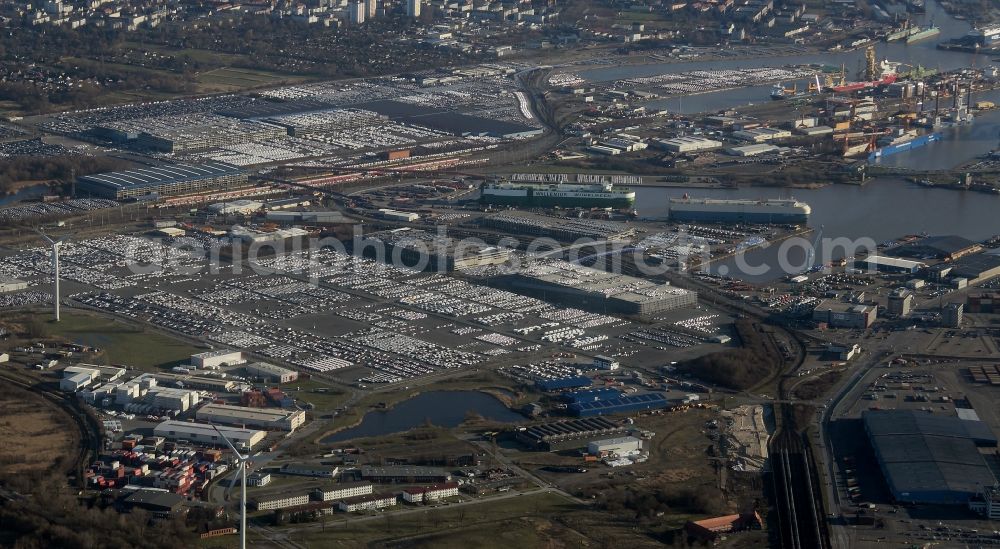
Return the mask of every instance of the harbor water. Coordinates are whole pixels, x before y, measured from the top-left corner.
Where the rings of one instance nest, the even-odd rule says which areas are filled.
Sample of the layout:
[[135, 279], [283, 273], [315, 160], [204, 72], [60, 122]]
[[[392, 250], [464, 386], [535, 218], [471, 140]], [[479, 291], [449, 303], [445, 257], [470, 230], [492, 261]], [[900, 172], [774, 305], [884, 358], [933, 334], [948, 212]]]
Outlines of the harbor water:
[[[976, 240], [982, 240], [1000, 233], [1000, 196], [976, 192], [924, 187], [893, 178], [869, 181], [865, 186], [831, 185], [816, 189], [790, 189], [759, 187], [728, 189], [638, 188], [636, 202], [640, 206], [640, 216], [647, 218], [667, 217], [669, 197], [682, 197], [686, 193], [692, 196], [731, 199], [795, 198], [810, 204], [812, 211], [808, 225], [815, 231], [804, 238], [810, 241], [822, 236], [818, 242], [814, 263], [819, 264], [824, 256], [822, 240], [828, 238], [870, 239], [877, 243], [897, 238], [906, 234], [957, 235]], [[752, 250], [746, 253], [746, 262], [751, 265], [771, 265], [771, 269], [764, 275], [749, 276], [742, 273], [733, 259], [718, 262], [709, 270], [754, 282], [767, 282], [788, 274], [778, 268], [778, 244], [766, 248]], [[802, 248], [792, 247], [787, 254], [789, 264], [806, 266], [808, 256]]]
[[[919, 149], [903, 152], [882, 158], [876, 163], [879, 165], [921, 171], [952, 169], [974, 160], [1000, 147], [1000, 109], [978, 112], [972, 124], [941, 130], [942, 139]], [[974, 95], [973, 101], [986, 100], [1000, 104], [1000, 89]], [[925, 106], [925, 110], [933, 110], [933, 105]]]
[[364, 416], [360, 424], [336, 433], [323, 439], [322, 443], [336, 443], [358, 438], [380, 436], [407, 431], [428, 423], [442, 427], [456, 427], [466, 420], [469, 413], [477, 414], [489, 420], [508, 423], [524, 420], [523, 416], [507, 408], [501, 401], [489, 394], [477, 391], [432, 391], [419, 394], [396, 405], [389, 409], [370, 412]]

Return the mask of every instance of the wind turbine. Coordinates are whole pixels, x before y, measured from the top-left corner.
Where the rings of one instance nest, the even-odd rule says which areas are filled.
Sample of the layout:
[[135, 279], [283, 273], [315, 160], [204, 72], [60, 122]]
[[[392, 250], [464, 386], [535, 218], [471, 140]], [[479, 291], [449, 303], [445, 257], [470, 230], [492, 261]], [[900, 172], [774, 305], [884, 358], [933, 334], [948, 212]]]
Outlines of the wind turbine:
[[250, 456], [240, 453], [222, 432], [213, 424], [212, 426], [219, 435], [236, 456], [238, 465], [238, 470], [237, 474], [230, 483], [229, 490], [231, 491], [237, 479], [241, 479], [240, 523], [239, 533], [240, 535], [240, 549], [246, 549], [246, 499], [247, 485], [246, 474], [247, 466]]
[[35, 231], [50, 245], [52, 250], [51, 257], [53, 273], [53, 289], [54, 295], [53, 299], [54, 309], [54, 318], [56, 322], [60, 322], [60, 283], [59, 250], [64, 241], [70, 238], [70, 235], [65, 235], [56, 239], [50, 237], [40, 230]]

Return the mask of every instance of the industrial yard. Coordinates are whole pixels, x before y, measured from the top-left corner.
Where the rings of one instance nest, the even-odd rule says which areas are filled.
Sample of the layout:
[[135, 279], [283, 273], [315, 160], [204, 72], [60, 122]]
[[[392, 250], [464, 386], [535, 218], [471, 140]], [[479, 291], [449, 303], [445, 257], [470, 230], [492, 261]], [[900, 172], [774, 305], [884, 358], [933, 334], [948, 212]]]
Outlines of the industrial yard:
[[[174, 207], [148, 215], [142, 203], [121, 205], [116, 230], [91, 227], [60, 246], [63, 318], [31, 336], [26, 315], [8, 355], [14, 366], [94, 410], [111, 449], [84, 474], [95, 491], [145, 485], [225, 507], [232, 463], [213, 440], [215, 425], [242, 448], [259, 453], [248, 490], [252, 524], [268, 529], [279, 523], [306, 540], [328, 519], [352, 529], [381, 514], [404, 523], [419, 496], [435, 500], [418, 504], [444, 514], [453, 506], [503, 508], [511, 497], [550, 503], [554, 496], [576, 512], [601, 513], [635, 504], [622, 499], [624, 487], [672, 495], [671, 518], [648, 529], [664, 539], [705, 536], [713, 515], [734, 531], [764, 526], [769, 519], [763, 489], [781, 420], [766, 396], [786, 384], [794, 398], [818, 402], [886, 337], [908, 352], [995, 354], [980, 286], [990, 287], [996, 268], [985, 244], [956, 237], [912, 235], [879, 244], [876, 251], [762, 285], [712, 274], [711, 268], [736, 254], [809, 233], [798, 216], [810, 205], [731, 200], [676, 203], [678, 219], [640, 219], [626, 211], [582, 206], [489, 210], [467, 177], [447, 185], [430, 181], [363, 187], [352, 194], [285, 193], [279, 197], [210, 202], [200, 208]], [[741, 311], [769, 315], [814, 337], [798, 360], [789, 337], [766, 336], [782, 361], [744, 393], [676, 365], [752, 346], [733, 324]], [[51, 305], [51, 251], [13, 233], [0, 258], [7, 307], [46, 316]], [[550, 178], [581, 181], [581, 174], [528, 174], [512, 177], [514, 186]], [[735, 538], [750, 542], [768, 534], [749, 530]], [[598, 540], [596, 513], [583, 534]], [[964, 317], [951, 306], [959, 302], [970, 311]], [[642, 265], [662, 267], [651, 277]]]
[[[853, 537], [859, 546], [873, 545], [879, 539], [910, 543], [936, 540], [992, 544], [994, 536], [987, 509], [978, 509], [974, 504], [994, 482], [995, 452], [990, 449], [998, 424], [991, 404], [994, 389], [974, 382], [971, 372], [981, 367], [979, 362], [959, 361], [909, 361], [904, 359], [885, 362], [852, 385], [852, 390], [834, 412], [830, 438], [836, 458], [834, 487], [842, 504], [843, 520], [860, 525]], [[904, 455], [889, 449], [902, 445], [910, 449]], [[888, 428], [880, 422], [880, 413], [895, 425]]]
[[921, 0], [796, 5], [766, 2], [502, 3], [364, 2], [335, 5], [77, 5], [5, 6], [0, 74], [0, 250], [0, 377], [9, 388], [0, 401], [0, 523], [1, 545], [82, 546], [107, 537], [106, 523], [153, 546], [233, 547], [238, 537], [260, 547], [393, 546], [775, 547], [982, 546], [1000, 544], [997, 388], [1000, 384], [1000, 228], [997, 224], [1000, 74], [989, 54], [1000, 37], [995, 11]]

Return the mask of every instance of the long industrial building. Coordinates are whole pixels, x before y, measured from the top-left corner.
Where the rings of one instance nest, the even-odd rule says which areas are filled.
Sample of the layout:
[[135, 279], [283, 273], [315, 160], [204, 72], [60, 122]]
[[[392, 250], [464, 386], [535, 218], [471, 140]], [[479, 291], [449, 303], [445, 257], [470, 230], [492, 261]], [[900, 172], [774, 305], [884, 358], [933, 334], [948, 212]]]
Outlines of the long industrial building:
[[814, 309], [812, 317], [814, 321], [824, 323], [831, 327], [838, 328], [851, 328], [864, 329], [869, 327], [876, 321], [877, 309], [871, 306], [828, 300], [824, 300]]
[[256, 427], [263, 429], [292, 431], [304, 424], [306, 415], [303, 410], [289, 410], [278, 408], [256, 408], [209, 403], [199, 409], [196, 414], [197, 419], [205, 422]]
[[551, 261], [527, 266], [516, 273], [500, 277], [505, 283], [522, 292], [548, 300], [570, 304], [575, 307], [603, 313], [617, 313], [644, 316], [685, 307], [694, 307], [697, 303], [697, 293], [688, 290], [629, 276], [616, 274], [563, 261]]
[[573, 414], [579, 417], [588, 417], [615, 414], [623, 414], [655, 409], [663, 409], [669, 404], [665, 396], [659, 393], [644, 393], [635, 395], [626, 395], [600, 400], [574, 402], [568, 405], [568, 410]]
[[308, 133], [328, 132], [360, 127], [368, 127], [384, 125], [389, 119], [388, 117], [374, 112], [360, 109], [330, 109], [328, 110], [289, 114], [285, 114], [265, 119], [266, 122], [286, 129], [288, 134], [292, 136], [301, 136]]
[[915, 410], [881, 410], [864, 412], [862, 416], [865, 428], [879, 464], [894, 499], [899, 502], [933, 504], [948, 504], [965, 505], [985, 486], [992, 486], [997, 482], [979, 447], [987, 447], [994, 449], [997, 445], [997, 438], [983, 421], [942, 416]]
[[216, 161], [208, 161], [197, 164], [175, 163], [116, 172], [110, 172], [79, 177], [76, 182], [78, 190], [94, 196], [119, 200], [154, 195], [177, 195], [209, 190], [231, 189], [246, 186], [248, 181], [247, 174], [238, 167]]
[[440, 468], [432, 467], [407, 465], [389, 466], [366, 466], [361, 467], [360, 474], [362, 479], [376, 483], [418, 483], [429, 482], [433, 483], [448, 482], [452, 480], [451, 474]]
[[655, 145], [670, 152], [679, 153], [686, 153], [718, 149], [723, 147], [723, 143], [719, 141], [697, 136], [681, 136], [675, 138], [654, 140]]
[[522, 444], [538, 450], [557, 451], [586, 447], [590, 441], [606, 439], [624, 436], [628, 433], [628, 429], [624, 426], [602, 417], [595, 417], [587, 419], [568, 420], [532, 426], [522, 431], [517, 432], [516, 437]]
[[296, 493], [292, 494], [271, 494], [254, 498], [248, 502], [248, 507], [257, 511], [280, 509], [308, 504], [310, 500], [309, 494]]
[[872, 254], [863, 259], [855, 260], [854, 264], [856, 268], [871, 271], [908, 274], [914, 274], [927, 265], [920, 262]]
[[118, 143], [127, 144], [139, 148], [171, 153], [176, 153], [200, 150], [214, 147], [264, 141], [287, 137], [289, 131], [283, 127], [258, 121], [236, 119], [213, 114], [198, 113], [178, 116], [151, 117], [117, 122], [100, 126], [94, 128], [95, 133]]
[[29, 283], [26, 281], [0, 276], [0, 293], [14, 292], [26, 289], [29, 287]]
[[215, 426], [202, 423], [169, 420], [161, 423], [154, 428], [154, 435], [172, 440], [182, 440], [225, 447], [225, 443], [219, 432], [227, 438], [235, 447], [243, 449], [251, 449], [265, 439], [267, 435], [266, 431], [224, 426]]

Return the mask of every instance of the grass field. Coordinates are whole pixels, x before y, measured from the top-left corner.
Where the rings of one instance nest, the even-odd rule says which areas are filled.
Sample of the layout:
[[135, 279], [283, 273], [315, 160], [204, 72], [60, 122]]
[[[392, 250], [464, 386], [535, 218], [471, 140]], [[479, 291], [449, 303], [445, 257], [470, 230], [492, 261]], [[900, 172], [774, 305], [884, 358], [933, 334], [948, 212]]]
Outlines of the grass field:
[[138, 328], [98, 316], [81, 313], [63, 313], [61, 322], [47, 324], [52, 336], [60, 336], [70, 341], [101, 348], [106, 362], [110, 364], [122, 364], [142, 370], [153, 370], [173, 367], [182, 363], [188, 363], [189, 355], [206, 350], [159, 333]]
[[6, 116], [18, 116], [22, 114], [20, 110], [20, 106], [17, 102], [8, 100], [6, 101], [0, 101], [0, 112]]
[[175, 49], [160, 45], [152, 44], [145, 42], [127, 41], [123, 44], [130, 48], [158, 53], [163, 55], [180, 56], [186, 56], [197, 62], [211, 65], [220, 66], [229, 65], [241, 60], [247, 60], [247, 56], [207, 50], [189, 48], [183, 49]]
[[[325, 527], [317, 523], [300, 531], [296, 525], [290, 525], [290, 530], [268, 527], [299, 547], [311, 548], [396, 547], [472, 548], [501, 546], [508, 543], [522, 549], [570, 546], [562, 543], [551, 544], [556, 535], [575, 539], [574, 547], [589, 545], [580, 541], [580, 534], [553, 531], [548, 520], [540, 517], [566, 516], [581, 507], [555, 494], [526, 494], [498, 501], [457, 507], [442, 507], [428, 508], [422, 512], [398, 513], [403, 507], [376, 518], [357, 520], [345, 520], [347, 515], [338, 513], [326, 518]], [[198, 545], [203, 548], [230, 548], [239, 546], [235, 535], [203, 540]], [[258, 529], [250, 529], [248, 536], [248, 546], [275, 547]]]
[[303, 82], [304, 78], [278, 74], [264, 71], [259, 71], [237, 68], [225, 67], [208, 71], [198, 74], [196, 78], [201, 92], [217, 92], [232, 91], [277, 85], [281, 83], [290, 83]]
[[372, 545], [395, 547], [452, 547], [459, 548], [501, 546], [508, 541], [521, 549], [549, 546], [544, 532], [539, 532], [536, 522], [546, 520], [535, 517], [551, 517], [568, 513], [580, 507], [555, 494], [528, 494], [499, 501], [455, 507], [442, 507], [394, 516], [390, 512], [376, 519], [344, 522], [328, 521], [325, 532], [320, 528], [290, 533], [289, 540], [310, 547], [355, 547]]
[[[332, 383], [315, 379], [300, 379], [284, 386], [285, 390], [296, 397], [315, 406], [314, 412], [319, 415], [330, 413], [342, 405], [350, 396], [349, 392]], [[327, 389], [323, 392], [316, 392], [316, 389]]]

